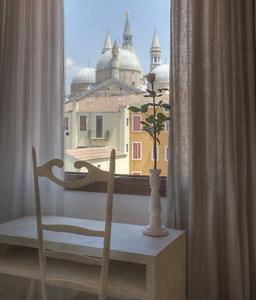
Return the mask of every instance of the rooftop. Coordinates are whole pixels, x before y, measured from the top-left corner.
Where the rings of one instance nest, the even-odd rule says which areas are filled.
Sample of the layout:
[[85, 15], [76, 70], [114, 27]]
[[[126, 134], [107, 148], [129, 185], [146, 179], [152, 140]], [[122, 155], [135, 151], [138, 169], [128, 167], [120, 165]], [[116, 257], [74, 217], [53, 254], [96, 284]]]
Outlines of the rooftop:
[[[91, 148], [87, 148], [69, 149], [65, 150], [66, 154], [76, 159], [77, 160], [84, 160], [88, 161], [98, 159], [109, 159], [110, 157], [110, 153], [112, 149], [113, 148], [107, 147], [89, 147]], [[118, 157], [123, 155], [125, 154], [119, 151], [116, 151], [116, 157]]]

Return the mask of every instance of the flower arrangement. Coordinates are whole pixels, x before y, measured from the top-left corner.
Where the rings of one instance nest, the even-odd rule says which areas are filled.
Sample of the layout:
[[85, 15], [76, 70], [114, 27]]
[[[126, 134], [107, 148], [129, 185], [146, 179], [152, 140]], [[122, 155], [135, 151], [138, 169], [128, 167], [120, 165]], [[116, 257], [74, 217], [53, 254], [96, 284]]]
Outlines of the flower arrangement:
[[[171, 107], [170, 105], [161, 101], [156, 101], [157, 98], [162, 96], [164, 94], [161, 92], [168, 90], [167, 88], [159, 88], [157, 93], [155, 90], [154, 83], [156, 79], [156, 75], [153, 73], [149, 73], [145, 76], [150, 85], [152, 89], [147, 89], [147, 94], [143, 97], [151, 97], [153, 101], [142, 105], [140, 107], [136, 106], [130, 106], [128, 109], [131, 111], [136, 113], [139, 112], [143, 115], [146, 115], [145, 120], [141, 121], [142, 126], [142, 130], [148, 133], [153, 140], [153, 150], [154, 166], [154, 170], [158, 169], [157, 168], [157, 144], [161, 145], [159, 137], [165, 127], [165, 122], [171, 120], [171, 118], [164, 115], [161, 110], [164, 109], [170, 111]], [[153, 113], [151, 114], [148, 112], [153, 109]]]

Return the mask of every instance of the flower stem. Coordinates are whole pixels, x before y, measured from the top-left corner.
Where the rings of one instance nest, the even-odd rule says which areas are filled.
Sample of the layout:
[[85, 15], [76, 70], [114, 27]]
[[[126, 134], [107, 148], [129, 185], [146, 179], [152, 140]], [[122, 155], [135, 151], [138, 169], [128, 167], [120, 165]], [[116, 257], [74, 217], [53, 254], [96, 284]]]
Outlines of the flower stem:
[[[158, 169], [157, 168], [157, 144], [156, 146], [157, 141], [156, 124], [155, 117], [156, 119], [156, 111], [155, 100], [155, 96], [153, 96], [153, 103], [154, 121], [153, 126], [154, 130], [153, 139], [153, 145], [154, 161], [154, 170]], [[154, 93], [154, 85], [152, 81], [151, 84], [152, 90]]]

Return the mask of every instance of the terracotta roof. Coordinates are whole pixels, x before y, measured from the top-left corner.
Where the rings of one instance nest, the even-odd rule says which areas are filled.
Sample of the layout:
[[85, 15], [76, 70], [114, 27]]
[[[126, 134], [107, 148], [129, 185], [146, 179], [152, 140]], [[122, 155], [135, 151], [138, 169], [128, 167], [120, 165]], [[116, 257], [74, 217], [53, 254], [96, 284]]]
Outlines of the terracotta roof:
[[[82, 99], [78, 100], [78, 111], [81, 112], [116, 112], [120, 111], [121, 108], [124, 108], [129, 105], [143, 104], [148, 102], [152, 100], [151, 99], [146, 97], [145, 98], [143, 93], [139, 95], [120, 96], [104, 97], [86, 97]], [[161, 100], [165, 102], [169, 102], [169, 94], [165, 94], [162, 96], [157, 98], [157, 101]], [[71, 107], [69, 102], [64, 105], [65, 107], [65, 112], [70, 111]]]
[[[65, 153], [70, 156], [76, 159], [77, 160], [83, 160], [88, 161], [96, 159], [101, 159], [110, 158], [110, 153], [112, 148], [108, 147], [88, 147], [88, 148], [68, 149], [65, 150]], [[119, 151], [116, 151], [116, 157], [124, 155], [125, 154]]]

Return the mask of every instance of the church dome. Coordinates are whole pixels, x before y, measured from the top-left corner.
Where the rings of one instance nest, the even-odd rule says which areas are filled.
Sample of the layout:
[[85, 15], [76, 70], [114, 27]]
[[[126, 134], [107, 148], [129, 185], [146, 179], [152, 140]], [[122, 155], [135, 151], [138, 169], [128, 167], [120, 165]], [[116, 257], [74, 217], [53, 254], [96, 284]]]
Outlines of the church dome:
[[[118, 48], [119, 52], [119, 69], [128, 70], [132, 70], [140, 72], [142, 71], [140, 63], [135, 53], [132, 52], [128, 50], [120, 48]], [[97, 64], [97, 71], [105, 70], [107, 69], [111, 69], [112, 65], [112, 52], [113, 51], [109, 50], [102, 55]]]
[[96, 74], [95, 69], [91, 68], [83, 68], [74, 76], [72, 80], [72, 84], [94, 84], [96, 81]]
[[169, 64], [163, 64], [159, 66], [158, 66], [152, 70], [153, 71], [151, 72], [156, 74], [156, 82], [162, 82], [169, 83]]

